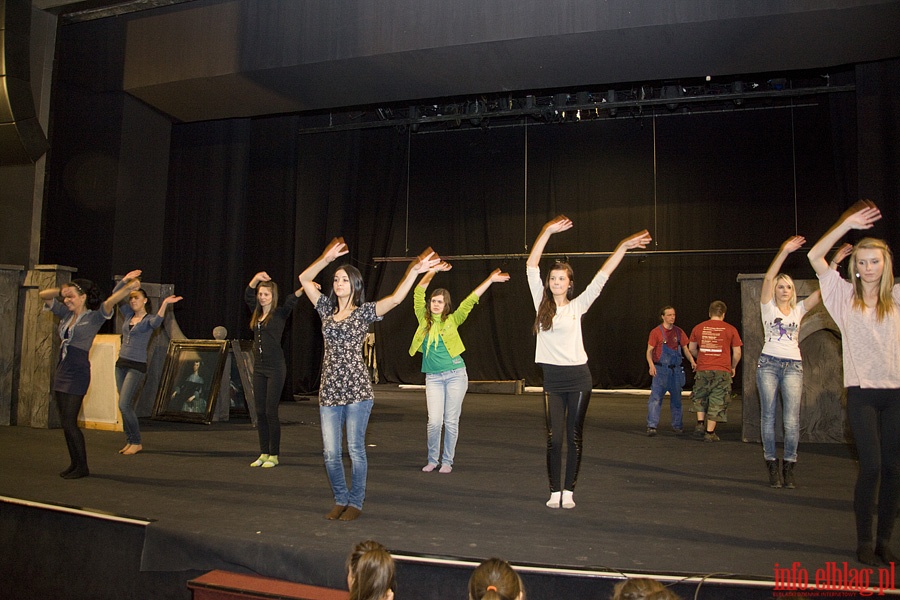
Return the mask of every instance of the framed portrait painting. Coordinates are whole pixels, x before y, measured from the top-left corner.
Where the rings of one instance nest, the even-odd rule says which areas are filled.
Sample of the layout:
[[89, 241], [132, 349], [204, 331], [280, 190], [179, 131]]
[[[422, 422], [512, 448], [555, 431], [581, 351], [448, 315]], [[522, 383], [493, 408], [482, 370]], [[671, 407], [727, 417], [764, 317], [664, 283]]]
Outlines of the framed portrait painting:
[[212, 340], [171, 340], [169, 346], [153, 414], [154, 419], [175, 421], [194, 422], [209, 424], [213, 419], [229, 346], [228, 341]]

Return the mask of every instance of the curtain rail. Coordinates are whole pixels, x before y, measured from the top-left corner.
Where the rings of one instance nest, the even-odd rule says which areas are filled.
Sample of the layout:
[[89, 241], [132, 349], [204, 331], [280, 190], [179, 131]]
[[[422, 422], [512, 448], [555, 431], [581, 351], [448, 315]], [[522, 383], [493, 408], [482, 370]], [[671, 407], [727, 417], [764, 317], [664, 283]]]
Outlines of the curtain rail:
[[[647, 251], [629, 251], [625, 256], [635, 256], [641, 258], [657, 256], [690, 256], [747, 255], [756, 255], [760, 254], [773, 255], [778, 252], [780, 248], [736, 248], [734, 249], [659, 250]], [[525, 253], [515, 253], [513, 254], [476, 254], [454, 255], [440, 255], [442, 260], [451, 261], [484, 260], [497, 260], [526, 259], [529, 255]], [[541, 258], [580, 258], [607, 257], [614, 253], [610, 252], [581, 252], [559, 253], [543, 253]], [[409, 262], [413, 257], [398, 257], [374, 257], [372, 261], [378, 263], [401, 262]]]

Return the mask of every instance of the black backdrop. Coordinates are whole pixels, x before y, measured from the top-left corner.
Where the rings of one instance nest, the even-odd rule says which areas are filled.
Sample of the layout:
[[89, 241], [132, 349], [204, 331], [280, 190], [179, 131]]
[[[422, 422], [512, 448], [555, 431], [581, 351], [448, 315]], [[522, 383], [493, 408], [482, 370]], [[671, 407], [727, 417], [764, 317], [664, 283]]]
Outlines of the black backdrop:
[[[609, 252], [623, 236], [647, 227], [655, 239], [651, 250], [673, 252], [626, 258], [584, 322], [585, 338], [596, 386], [640, 388], [649, 384], [643, 353], [660, 305], [675, 304], [685, 330], [704, 319], [710, 301], [722, 298], [730, 307], [728, 320], [740, 323], [739, 272], [763, 272], [772, 255], [767, 252], [796, 231], [812, 237], [824, 231], [845, 203], [835, 168], [834, 133], [829, 97], [813, 105], [782, 109], [618, 119], [599, 122], [525, 126], [412, 135], [394, 129], [299, 135], [290, 116], [175, 126], [168, 206], [165, 280], [172, 280], [193, 306], [178, 313], [184, 330], [200, 336], [220, 322], [247, 337], [248, 310], [241, 305], [241, 289], [257, 270], [267, 270], [282, 286], [282, 294], [297, 286], [296, 277], [333, 236], [343, 235], [352, 250], [348, 260], [363, 271], [370, 299], [391, 292], [406, 263], [378, 262], [377, 257], [413, 256], [429, 244], [445, 255], [524, 254], [544, 221], [561, 212], [573, 218], [576, 228], [553, 238], [548, 253]], [[448, 288], [458, 302], [496, 266], [512, 273], [510, 283], [493, 286], [462, 329], [471, 379], [522, 379], [539, 384], [541, 372], [533, 366], [532, 308], [524, 277], [524, 259], [457, 260], [451, 272], [439, 275], [434, 285]], [[421, 382], [418, 361], [406, 352], [415, 327], [410, 298], [375, 328], [382, 378], [394, 382]], [[318, 318], [305, 300], [295, 313], [287, 340], [294, 392], [315, 390], [321, 354]], [[603, 257], [572, 257], [579, 290], [602, 264]], [[812, 274], [801, 253], [786, 265], [798, 277]]]
[[[406, 265], [375, 261], [377, 257], [415, 255], [428, 244], [447, 255], [525, 253], [543, 222], [561, 212], [575, 220], [575, 229], [553, 238], [548, 253], [609, 252], [624, 235], [647, 227], [660, 254], [626, 258], [585, 320], [585, 340], [596, 385], [607, 387], [645, 387], [650, 384], [643, 357], [647, 336], [661, 304], [676, 305], [679, 324], [686, 330], [705, 318], [710, 300], [723, 299], [730, 308], [727, 320], [740, 325], [739, 273], [763, 272], [780, 242], [796, 231], [813, 240], [857, 197], [870, 197], [881, 205], [886, 218], [871, 232], [897, 245], [898, 158], [896, 154], [898, 61], [858, 66], [854, 72], [859, 92], [818, 96], [811, 104], [780, 109], [691, 114], [663, 111], [655, 118], [622, 117], [603, 121], [412, 134], [394, 129], [302, 135], [296, 117], [286, 116], [171, 125], [169, 138], [146, 137], [152, 128], [117, 130], [115, 120], [124, 105], [158, 130], [159, 115], [136, 107], [108, 89], [93, 90], [62, 80], [56, 85], [42, 262], [79, 266], [79, 274], [108, 282], [112, 274], [153, 262], [143, 255], [118, 256], [111, 238], [116, 212], [132, 211], [166, 223], [162, 241], [136, 229], [129, 248], [163, 248], [158, 280], [173, 283], [185, 299], [174, 310], [188, 336], [205, 338], [216, 325], [226, 325], [232, 336], [249, 338], [249, 312], [242, 302], [242, 289], [256, 271], [267, 270], [288, 294], [297, 284], [296, 277], [333, 236], [343, 235], [352, 249], [348, 259], [362, 269], [370, 298], [392, 290]], [[523, 259], [460, 260], [433, 284], [449, 288], [457, 302], [498, 265], [514, 276], [510, 283], [493, 286], [462, 329], [471, 379], [541, 379], [533, 363], [532, 310], [525, 284]], [[166, 145], [168, 164], [147, 171], [168, 173], [165, 209], [121, 199], [122, 149], [143, 135], [149, 144]], [[285, 393], [315, 390], [321, 355], [319, 319], [305, 300], [295, 313], [285, 344], [292, 374]], [[377, 326], [379, 364], [386, 381], [422, 382], [417, 361], [406, 353], [415, 324], [409, 299]], [[603, 261], [602, 257], [572, 258], [579, 290]], [[784, 265], [796, 278], [813, 276], [802, 252]]]

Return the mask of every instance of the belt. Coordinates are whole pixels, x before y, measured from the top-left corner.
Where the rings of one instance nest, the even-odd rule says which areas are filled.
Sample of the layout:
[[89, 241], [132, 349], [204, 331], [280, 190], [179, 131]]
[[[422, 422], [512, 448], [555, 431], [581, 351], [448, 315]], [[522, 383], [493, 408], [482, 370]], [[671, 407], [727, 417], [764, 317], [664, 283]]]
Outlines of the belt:
[[674, 370], [675, 369], [676, 369], [678, 365], [664, 365], [660, 363], [654, 363], [655, 366], [662, 367], [667, 367]]

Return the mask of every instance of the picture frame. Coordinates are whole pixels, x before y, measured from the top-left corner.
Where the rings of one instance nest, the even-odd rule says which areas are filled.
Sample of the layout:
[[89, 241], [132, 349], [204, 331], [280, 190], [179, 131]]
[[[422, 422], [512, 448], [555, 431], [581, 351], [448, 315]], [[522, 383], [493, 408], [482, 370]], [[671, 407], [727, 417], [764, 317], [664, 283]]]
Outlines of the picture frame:
[[248, 340], [231, 340], [231, 351], [233, 358], [231, 363], [229, 403], [230, 417], [249, 417], [254, 425], [256, 424], [255, 401], [252, 383], [254, 361], [252, 350], [253, 341]]
[[204, 423], [209, 424], [213, 419], [230, 343], [224, 340], [197, 340], [183, 339], [170, 341], [152, 418], [158, 420]]

